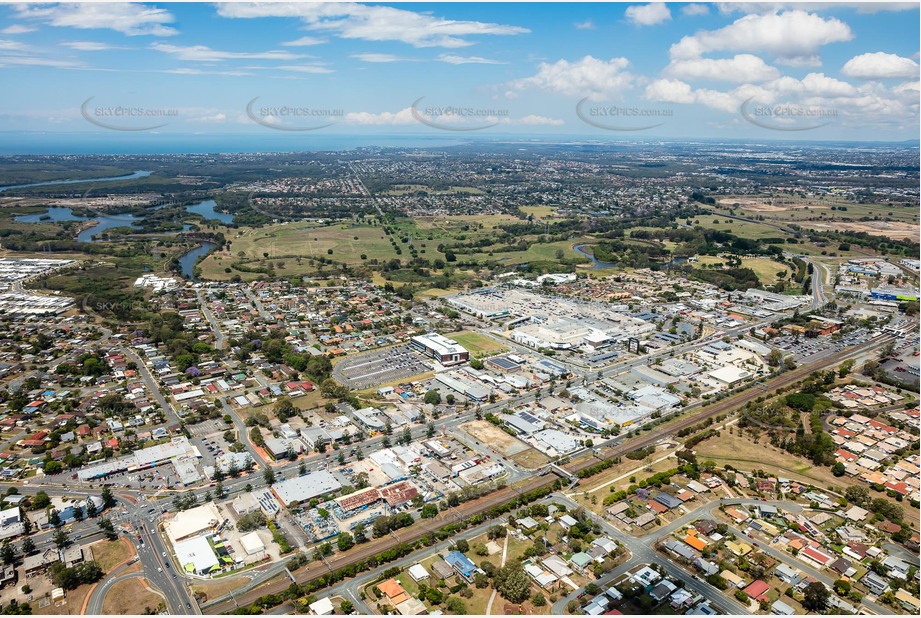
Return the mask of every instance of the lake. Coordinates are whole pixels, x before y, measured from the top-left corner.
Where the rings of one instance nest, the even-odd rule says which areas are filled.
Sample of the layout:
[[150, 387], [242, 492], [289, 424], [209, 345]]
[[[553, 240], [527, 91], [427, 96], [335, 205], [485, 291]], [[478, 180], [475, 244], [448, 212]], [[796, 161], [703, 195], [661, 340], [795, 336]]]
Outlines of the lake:
[[592, 269], [617, 268], [618, 264], [603, 262], [598, 260], [590, 253], [584, 250], [583, 248], [591, 245], [583, 244], [573, 246], [573, 249], [578, 253], [590, 259], [592, 263]]
[[71, 180], [47, 181], [35, 183], [16, 185], [12, 185], [0, 187], [0, 192], [14, 189], [47, 186], [75, 184], [94, 182], [112, 181], [121, 180], [128, 180], [146, 177], [151, 175], [151, 171], [136, 171], [132, 173], [120, 176], [109, 177], [105, 177]]
[[234, 215], [230, 213], [219, 212], [215, 210], [216, 204], [215, 200], [209, 199], [198, 203], [186, 206], [185, 210], [190, 213], [198, 214], [207, 219], [217, 220], [226, 225], [232, 224], [234, 220]]

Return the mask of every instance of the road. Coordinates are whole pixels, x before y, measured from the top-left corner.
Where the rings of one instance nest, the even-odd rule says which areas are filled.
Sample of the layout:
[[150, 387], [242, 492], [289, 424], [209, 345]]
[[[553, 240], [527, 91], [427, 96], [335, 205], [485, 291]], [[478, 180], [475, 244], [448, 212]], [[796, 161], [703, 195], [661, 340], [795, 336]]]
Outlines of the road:
[[224, 349], [225, 343], [225, 337], [222, 332], [219, 323], [211, 311], [201, 289], [196, 289], [195, 291], [202, 313], [209, 323], [214, 334], [215, 340], [215, 347], [218, 351]]

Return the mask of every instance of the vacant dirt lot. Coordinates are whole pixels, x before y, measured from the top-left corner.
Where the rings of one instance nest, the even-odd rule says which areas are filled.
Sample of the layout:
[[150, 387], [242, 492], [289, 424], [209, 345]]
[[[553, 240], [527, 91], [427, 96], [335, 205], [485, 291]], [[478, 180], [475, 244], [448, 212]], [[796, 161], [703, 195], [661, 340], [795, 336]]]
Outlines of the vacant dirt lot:
[[196, 596], [205, 595], [205, 600], [218, 598], [240, 587], [240, 586], [247, 581], [243, 578], [236, 577], [234, 578], [222, 578], [217, 580], [213, 583], [204, 583], [192, 585], [191, 590]]
[[510, 459], [523, 468], [531, 470], [541, 467], [550, 460], [547, 456], [533, 448], [529, 447], [529, 448], [510, 457]]
[[135, 552], [130, 543], [125, 539], [120, 539], [113, 541], [103, 541], [92, 545], [91, 547], [93, 558], [103, 570], [106, 574], [116, 566], [133, 556]]
[[475, 421], [461, 425], [462, 429], [482, 443], [487, 445], [507, 457], [520, 453], [530, 448], [528, 445], [491, 424], [487, 421]]
[[122, 581], [114, 585], [108, 592], [103, 602], [102, 613], [106, 615], [122, 615], [143, 613], [148, 607], [154, 611], [163, 600], [161, 596], [153, 591], [146, 579], [138, 577]]

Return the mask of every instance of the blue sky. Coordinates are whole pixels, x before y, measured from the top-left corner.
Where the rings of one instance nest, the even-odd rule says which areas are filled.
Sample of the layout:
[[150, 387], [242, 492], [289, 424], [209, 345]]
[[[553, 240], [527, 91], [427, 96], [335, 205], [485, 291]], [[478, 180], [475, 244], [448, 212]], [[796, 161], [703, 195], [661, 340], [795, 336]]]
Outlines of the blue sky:
[[919, 137], [918, 4], [718, 3], [519, 4], [515, 3], [292, 4], [109, 3], [0, 5], [0, 81], [7, 96], [0, 112], [0, 131], [82, 132], [251, 133], [320, 131], [331, 134], [405, 134], [624, 137], [905, 140]]

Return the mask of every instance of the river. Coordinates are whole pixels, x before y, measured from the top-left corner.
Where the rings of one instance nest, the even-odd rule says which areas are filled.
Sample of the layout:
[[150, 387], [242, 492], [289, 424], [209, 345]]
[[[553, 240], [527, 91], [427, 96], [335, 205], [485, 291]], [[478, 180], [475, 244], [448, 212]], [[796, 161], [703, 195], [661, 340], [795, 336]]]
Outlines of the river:
[[591, 260], [592, 264], [591, 269], [595, 269], [618, 268], [618, 265], [613, 263], [602, 262], [598, 260], [590, 253], [584, 250], [584, 247], [591, 246], [587, 244], [579, 244], [574, 246], [573, 245], [573, 250]]
[[187, 212], [201, 215], [206, 219], [217, 220], [226, 225], [232, 224], [234, 220], [234, 215], [230, 213], [219, 212], [215, 210], [216, 204], [215, 200], [211, 199], [189, 205], [184, 208]]
[[183, 255], [179, 259], [182, 275], [194, 282], [198, 280], [194, 275], [194, 268], [198, 261], [205, 256], [217, 246], [215, 243], [207, 242], [203, 242], [200, 246], [193, 249]]
[[46, 181], [42, 182], [25, 184], [4, 186], [0, 187], [0, 192], [16, 189], [46, 186], [62, 185], [109, 181], [128, 180], [147, 177], [151, 175], [151, 171], [136, 171], [132, 173], [120, 176], [108, 177], [102, 177], [83, 179], [77, 179], [54, 181]]

